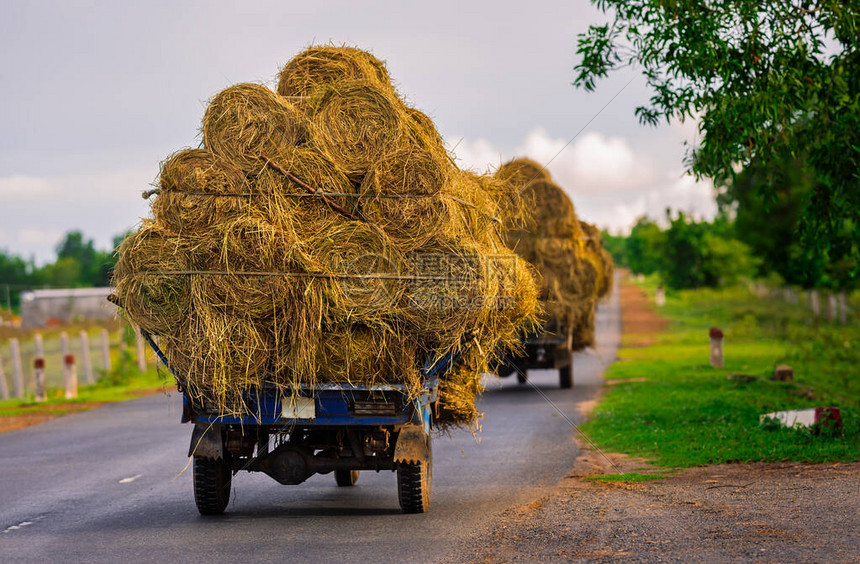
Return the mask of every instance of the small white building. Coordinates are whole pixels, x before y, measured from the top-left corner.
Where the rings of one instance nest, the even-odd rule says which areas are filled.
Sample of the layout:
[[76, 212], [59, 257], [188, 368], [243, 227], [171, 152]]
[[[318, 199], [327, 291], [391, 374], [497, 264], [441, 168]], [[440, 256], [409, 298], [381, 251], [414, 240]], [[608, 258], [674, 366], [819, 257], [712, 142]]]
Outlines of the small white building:
[[21, 309], [22, 327], [27, 328], [43, 327], [47, 325], [66, 323], [88, 320], [114, 319], [116, 315], [116, 306], [106, 300], [112, 289], [108, 287], [101, 288], [52, 289], [38, 290], [21, 293]]

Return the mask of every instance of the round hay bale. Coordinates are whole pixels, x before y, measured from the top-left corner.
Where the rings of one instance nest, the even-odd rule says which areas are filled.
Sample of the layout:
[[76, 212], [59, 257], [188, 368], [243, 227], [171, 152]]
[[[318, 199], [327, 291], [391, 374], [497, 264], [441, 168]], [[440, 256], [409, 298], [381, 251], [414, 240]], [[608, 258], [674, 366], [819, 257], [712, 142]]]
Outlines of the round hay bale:
[[240, 312], [244, 315], [255, 318], [268, 318], [291, 297], [290, 288], [292, 284], [289, 273], [299, 272], [306, 259], [298, 242], [287, 232], [279, 229], [263, 219], [246, 216], [231, 222], [219, 225], [212, 234], [212, 244], [205, 267], [213, 274], [195, 276], [192, 289], [196, 299], [213, 309], [227, 313]]
[[327, 309], [335, 319], [348, 319], [366, 324], [385, 323], [393, 314], [403, 288], [403, 282], [400, 278], [406, 270], [405, 260], [385, 232], [373, 225], [358, 221], [345, 221], [340, 217], [329, 222], [317, 224], [306, 242], [309, 255], [319, 269], [314, 273], [328, 278], [322, 278]]
[[486, 317], [488, 309], [494, 306], [498, 289], [488, 282], [486, 264], [487, 257], [474, 242], [464, 236], [463, 240], [434, 241], [409, 256], [407, 274], [411, 277], [406, 282], [397, 310], [407, 324], [410, 331], [427, 339], [442, 349], [457, 347], [463, 334], [475, 330]]
[[598, 273], [598, 277], [596, 292], [598, 297], [602, 298], [610, 293], [614, 280], [614, 265], [611, 255], [603, 248], [601, 232], [596, 225], [582, 221], [580, 221], [580, 226], [584, 235], [583, 239], [585, 251], [597, 269]]
[[406, 127], [408, 136], [414, 146], [420, 150], [430, 153], [450, 164], [451, 160], [448, 154], [443, 140], [431, 118], [416, 108], [406, 106], [404, 109], [406, 116]]
[[129, 320], [143, 330], [156, 335], [173, 335], [187, 316], [191, 307], [189, 279], [183, 275], [167, 274], [167, 272], [186, 270], [190, 265], [188, 246], [183, 239], [171, 235], [156, 223], [144, 223], [140, 230], [126, 237], [120, 247], [118, 261], [113, 276], [116, 293]]
[[[291, 229], [295, 226], [295, 220], [306, 222], [333, 217], [334, 213], [322, 197], [310, 195], [309, 191], [280, 172], [270, 167], [265, 167], [254, 179], [253, 184], [256, 191], [269, 195], [273, 198], [268, 207], [272, 223], [280, 224], [287, 219]], [[358, 190], [348, 177], [324, 155], [318, 151], [308, 147], [293, 147], [271, 158], [275, 163], [304, 183], [318, 191], [330, 194], [357, 194]], [[360, 199], [350, 196], [326, 196], [331, 201], [354, 214], [358, 208]]]
[[317, 88], [348, 80], [363, 80], [393, 91], [390, 78], [385, 64], [370, 53], [353, 47], [326, 45], [311, 47], [295, 56], [280, 71], [277, 92], [283, 97], [307, 97]]
[[222, 415], [239, 415], [243, 409], [242, 394], [260, 388], [267, 375], [265, 368], [271, 353], [264, 326], [252, 318], [235, 313], [225, 313], [198, 301], [195, 305], [194, 312], [183, 326], [180, 336], [173, 341], [168, 349], [168, 362], [172, 362], [177, 368], [191, 397], [212, 403]]
[[423, 245], [438, 234], [450, 221], [449, 207], [451, 202], [441, 194], [448, 180], [448, 165], [426, 152], [406, 148], [391, 151], [375, 162], [362, 183], [360, 190], [363, 197], [360, 204], [363, 215], [367, 220], [383, 229], [401, 250], [408, 252]]
[[304, 142], [307, 137], [307, 124], [303, 113], [286, 100], [260, 84], [242, 83], [227, 88], [212, 98], [204, 115], [202, 128], [204, 143], [207, 148], [247, 171], [257, 171], [265, 166], [259, 157], [277, 155], [293, 146]]
[[534, 181], [544, 181], [553, 182], [550, 173], [541, 165], [532, 159], [524, 158], [517, 158], [501, 165], [494, 175], [498, 178], [508, 181], [521, 188]]
[[174, 233], [193, 232], [208, 228], [217, 223], [240, 215], [248, 204], [247, 198], [217, 195], [246, 193], [249, 189], [243, 174], [225, 160], [204, 149], [184, 149], [172, 155], [162, 163], [159, 181], [160, 190], [152, 205], [152, 211], [157, 221]]
[[541, 180], [530, 183], [521, 193], [523, 205], [532, 211], [533, 220], [541, 236], [581, 238], [581, 232], [573, 204], [565, 192], [557, 185], [551, 181]]
[[311, 131], [312, 145], [321, 151], [342, 171], [352, 177], [364, 175], [378, 159], [392, 147], [401, 144], [404, 134], [404, 115], [399, 102], [391, 93], [368, 81], [337, 82], [328, 88], [317, 104]]

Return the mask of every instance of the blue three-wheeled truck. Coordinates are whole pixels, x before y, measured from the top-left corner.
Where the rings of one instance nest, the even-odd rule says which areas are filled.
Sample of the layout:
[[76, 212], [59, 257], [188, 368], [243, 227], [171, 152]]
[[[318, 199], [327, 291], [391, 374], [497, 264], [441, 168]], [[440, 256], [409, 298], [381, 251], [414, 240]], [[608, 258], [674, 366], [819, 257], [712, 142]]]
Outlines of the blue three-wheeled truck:
[[[439, 379], [459, 358], [452, 354], [422, 368], [423, 388], [418, 397], [411, 397], [404, 386], [324, 385], [296, 390], [288, 397], [273, 389], [263, 389], [244, 397], [246, 416], [221, 416], [217, 407], [192, 398], [181, 386], [182, 378], [174, 374], [183, 395], [182, 423], [194, 423], [189, 453], [193, 458], [193, 481], [195, 501], [200, 514], [209, 515], [223, 513], [229, 502], [232, 476], [241, 470], [264, 472], [282, 484], [300, 484], [315, 474], [334, 473], [337, 485], [347, 487], [355, 484], [361, 471], [396, 471], [399, 503], [405, 513], [423, 513], [429, 508], [432, 486], [432, 457], [431, 432]], [[170, 369], [166, 359], [151, 335], [144, 333], [145, 338], [163, 363]]]

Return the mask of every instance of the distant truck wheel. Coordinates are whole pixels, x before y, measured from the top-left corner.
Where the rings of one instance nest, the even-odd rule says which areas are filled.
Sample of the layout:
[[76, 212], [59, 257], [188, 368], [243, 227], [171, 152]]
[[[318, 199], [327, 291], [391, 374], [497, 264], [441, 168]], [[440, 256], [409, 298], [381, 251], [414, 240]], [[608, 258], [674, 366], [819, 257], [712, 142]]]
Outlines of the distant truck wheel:
[[229, 460], [226, 456], [219, 460], [199, 457], [194, 457], [193, 472], [193, 479], [195, 503], [201, 515], [217, 515], [223, 513], [229, 503], [231, 484], [231, 466]]
[[560, 389], [569, 389], [573, 387], [573, 368], [572, 363], [559, 369], [559, 373]]
[[337, 486], [342, 487], [350, 487], [355, 485], [359, 477], [359, 470], [335, 470], [334, 473]]
[[404, 513], [425, 513], [429, 508], [432, 492], [432, 449], [427, 462], [413, 463], [401, 463], [397, 471], [398, 496], [400, 505]]

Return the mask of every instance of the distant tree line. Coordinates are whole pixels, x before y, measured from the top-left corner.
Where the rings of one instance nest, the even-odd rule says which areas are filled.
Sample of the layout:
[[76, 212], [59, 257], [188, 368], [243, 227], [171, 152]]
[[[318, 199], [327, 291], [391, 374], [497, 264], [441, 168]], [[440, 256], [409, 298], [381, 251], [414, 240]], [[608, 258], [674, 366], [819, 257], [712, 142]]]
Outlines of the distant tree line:
[[[648, 217], [639, 218], [628, 236], [604, 235], [604, 242], [618, 264], [630, 268], [634, 273], [659, 274], [664, 284], [672, 288], [713, 287], [735, 283], [744, 278], [771, 278], [793, 286], [839, 290], [855, 289], [858, 283], [857, 241], [853, 227], [833, 230], [829, 245], [838, 252], [829, 252], [804, 244], [799, 235], [807, 218], [803, 215], [808, 202], [817, 196], [819, 184], [800, 161], [790, 160], [775, 168], [756, 161], [717, 188], [718, 216], [712, 221], [697, 221], [682, 213], [673, 215], [667, 209], [667, 221], [662, 226]], [[765, 184], [773, 192], [762, 198], [762, 188]]]
[[20, 304], [20, 294], [24, 291], [42, 288], [67, 288], [108, 286], [110, 281], [110, 275], [116, 263], [115, 252], [125, 235], [114, 237], [112, 250], [96, 249], [93, 239], [87, 239], [80, 230], [67, 233], [56, 249], [56, 261], [38, 267], [33, 259], [26, 259], [0, 249], [0, 308], [18, 308]]

